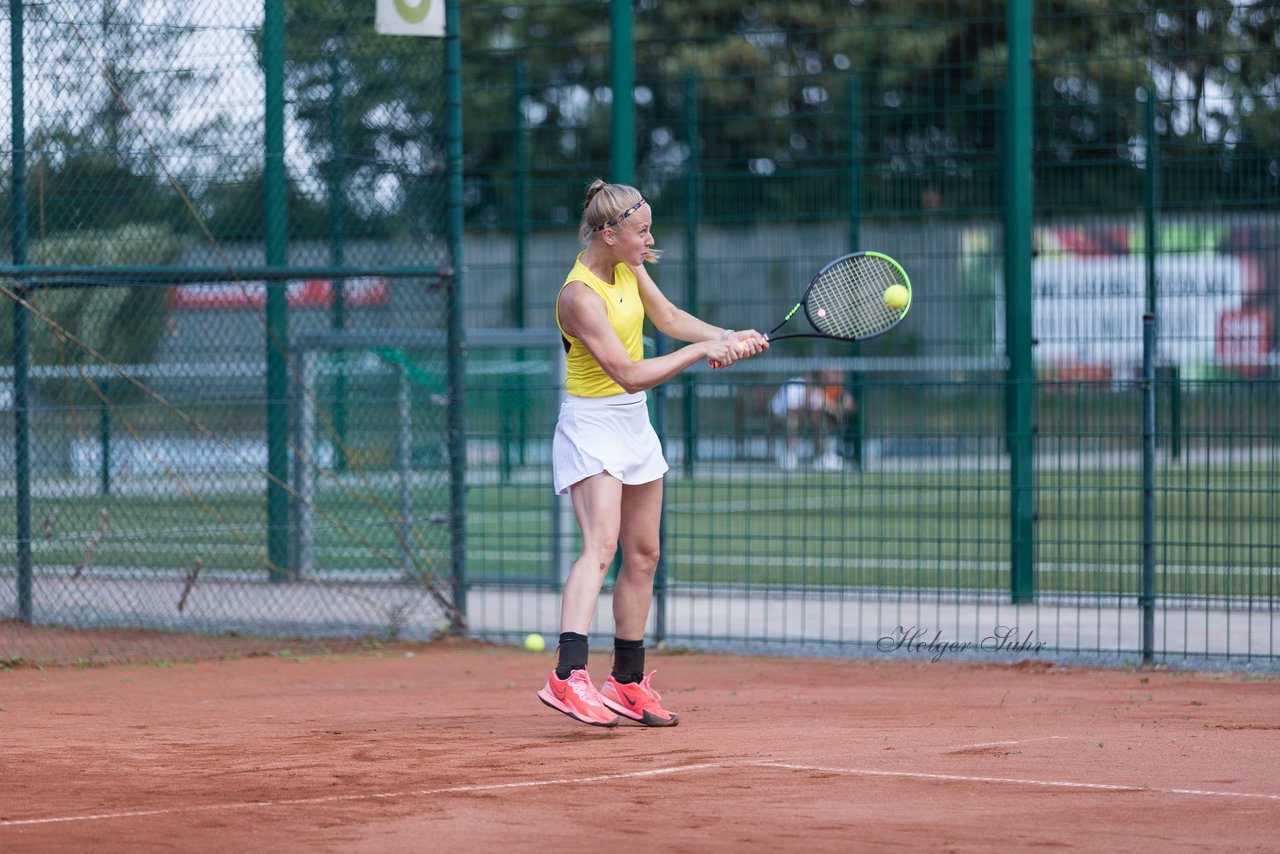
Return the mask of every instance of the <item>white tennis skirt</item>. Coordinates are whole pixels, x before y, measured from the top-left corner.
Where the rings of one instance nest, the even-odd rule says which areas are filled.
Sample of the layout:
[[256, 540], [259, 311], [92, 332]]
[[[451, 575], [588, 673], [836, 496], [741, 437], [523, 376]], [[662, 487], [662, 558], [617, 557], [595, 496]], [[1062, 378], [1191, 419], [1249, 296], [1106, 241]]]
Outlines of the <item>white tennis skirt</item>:
[[553, 477], [556, 494], [566, 494], [574, 483], [606, 471], [626, 485], [637, 485], [660, 479], [668, 469], [658, 437], [650, 421], [644, 392], [595, 398], [568, 395], [562, 404], [553, 441]]

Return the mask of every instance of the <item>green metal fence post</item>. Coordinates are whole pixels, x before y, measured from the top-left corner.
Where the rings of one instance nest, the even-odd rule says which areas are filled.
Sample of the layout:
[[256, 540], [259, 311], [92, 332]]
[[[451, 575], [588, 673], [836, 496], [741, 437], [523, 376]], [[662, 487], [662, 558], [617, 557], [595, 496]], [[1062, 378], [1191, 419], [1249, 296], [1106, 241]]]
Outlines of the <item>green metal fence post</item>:
[[1145, 244], [1145, 312], [1142, 318], [1143, 352], [1141, 388], [1142, 397], [1141, 534], [1141, 586], [1139, 600], [1141, 615], [1141, 654], [1143, 664], [1150, 665], [1154, 659], [1155, 586], [1155, 502], [1156, 396], [1156, 361], [1158, 326], [1157, 304], [1158, 300], [1156, 210], [1158, 202], [1156, 174], [1155, 97], [1154, 89], [1143, 89], [1146, 148], [1146, 159], [1143, 180]]
[[[696, 72], [689, 71], [685, 76], [683, 88], [684, 102], [683, 123], [688, 151], [685, 173], [685, 265], [686, 287], [685, 301], [690, 311], [697, 314], [699, 310], [698, 275], [698, 224], [700, 200], [698, 195], [700, 178], [698, 114], [698, 78]], [[693, 373], [686, 371], [681, 375], [684, 458], [683, 470], [688, 477], [692, 475], [697, 459], [697, 379]]]
[[[861, 243], [860, 231], [861, 219], [861, 159], [859, 146], [861, 122], [861, 104], [860, 77], [854, 73], [848, 76], [847, 93], [847, 121], [848, 151], [846, 180], [847, 184], [849, 229], [848, 245], [850, 253], [858, 251]], [[854, 402], [854, 408], [844, 420], [843, 452], [854, 466], [861, 469], [863, 462], [863, 416], [865, 391], [861, 372], [856, 370], [847, 372], [845, 384]], [[858, 357], [862, 348], [855, 342], [851, 347], [851, 356]]]
[[521, 59], [513, 64], [512, 101], [514, 130], [512, 144], [513, 172], [512, 195], [512, 213], [514, 241], [513, 288], [513, 309], [515, 326], [522, 329], [526, 326], [527, 280], [526, 269], [529, 227], [527, 186], [530, 171], [529, 152], [523, 109], [523, 102], [527, 89], [527, 63]]
[[1031, 272], [1032, 230], [1032, 6], [1024, 0], [1008, 0], [1007, 98], [1005, 124], [1004, 253], [1008, 405], [1007, 436], [1010, 465], [1009, 477], [1010, 503], [1011, 590], [1013, 603], [1033, 602], [1035, 595], [1034, 558], [1034, 368], [1032, 354]]
[[[530, 171], [529, 152], [523, 109], [523, 103], [527, 88], [527, 62], [520, 60], [513, 64], [513, 157], [514, 171], [512, 192], [514, 251], [513, 280], [514, 326], [524, 329], [527, 323], [527, 261], [529, 237], [529, 225], [527, 185]], [[528, 404], [525, 382], [516, 382], [512, 394], [503, 394], [502, 407], [514, 408], [517, 434], [518, 464], [524, 466], [528, 431]], [[523, 348], [517, 351], [517, 361], [524, 362], [527, 354]]]
[[[633, 184], [635, 164], [634, 65], [633, 13], [631, 0], [610, 0], [610, 80], [612, 97], [611, 112], [611, 179], [614, 183]], [[621, 553], [619, 549], [607, 577], [607, 584], [614, 579], [621, 565]]]
[[520, 395], [520, 390], [523, 385], [523, 379], [504, 374], [500, 379], [500, 388], [498, 405], [499, 413], [499, 470], [501, 482], [506, 483], [510, 482], [513, 469], [513, 446], [517, 440], [516, 429], [513, 425], [517, 408], [513, 403], [514, 399]]
[[1158, 250], [1158, 236], [1156, 230], [1156, 209], [1158, 205], [1158, 197], [1155, 119], [1155, 92], [1150, 89], [1143, 89], [1146, 147], [1143, 180], [1145, 247], [1144, 251], [1145, 269], [1145, 304], [1147, 313], [1155, 315], [1157, 311], [1157, 293], [1158, 289], [1156, 265]]
[[[33, 570], [31, 540], [31, 507], [29, 405], [29, 336], [27, 310], [21, 303], [14, 301], [13, 308], [14, 399], [16, 568], [17, 617], [21, 622], [30, 623], [32, 619]], [[14, 265], [27, 265], [27, 242], [24, 89], [24, 25], [22, 0], [10, 0], [12, 186], [11, 205], [12, 232], [11, 248]], [[19, 286], [16, 293], [25, 298], [29, 290]]]
[[[446, 144], [448, 173], [447, 228], [452, 274], [446, 288], [447, 333], [448, 429], [451, 523], [451, 559], [453, 574], [453, 604], [463, 616], [467, 611], [466, 524], [466, 396], [464, 362], [465, 348], [463, 317], [463, 238], [464, 218], [461, 72], [462, 68], [460, 8], [458, 0], [446, 0], [446, 31], [444, 54]], [[453, 631], [461, 631], [464, 627], [454, 625]]]
[[101, 447], [100, 462], [100, 486], [101, 494], [105, 496], [110, 494], [111, 484], [111, 423], [109, 397], [110, 389], [110, 382], [104, 379], [100, 385], [101, 402], [99, 407], [100, 423], [100, 443]]
[[[330, 260], [333, 266], [342, 267], [345, 262], [345, 177], [343, 123], [341, 100], [343, 80], [340, 58], [336, 54], [330, 56], [330, 133], [332, 152], [332, 161], [329, 179], [329, 226]], [[346, 398], [345, 351], [339, 350], [332, 355], [338, 366], [334, 379], [333, 426], [338, 447], [334, 449], [334, 465], [336, 470], [344, 471], [347, 465], [346, 452], [347, 419]], [[332, 329], [339, 331], [345, 330], [345, 279], [334, 278], [330, 321]]]
[[[653, 594], [653, 611], [654, 621], [653, 644], [660, 644], [665, 641], [667, 634], [667, 625], [669, 570], [666, 554], [666, 525], [662, 524], [659, 531], [659, 555], [654, 577]], [[667, 432], [667, 396], [664, 386], [659, 386], [655, 391], [653, 399], [652, 418], [658, 436], [665, 436]], [[660, 333], [654, 335], [653, 352], [655, 356], [663, 356], [667, 351], [666, 337]], [[667, 490], [663, 489], [661, 513], [661, 519], [665, 522], [667, 502]]]
[[[1145, 134], [1146, 148], [1143, 178], [1144, 222], [1145, 241], [1144, 250], [1146, 285], [1146, 312], [1158, 318], [1159, 286], [1157, 270], [1157, 261], [1159, 253], [1159, 235], [1157, 227], [1157, 217], [1160, 203], [1158, 178], [1159, 158], [1158, 138], [1155, 127], [1156, 113], [1156, 92], [1147, 87], [1141, 93], [1144, 103]], [[1180, 367], [1175, 363], [1162, 368], [1157, 367], [1157, 378], [1167, 385], [1169, 406], [1170, 457], [1175, 460], [1180, 459], [1181, 410]]]
[[1141, 615], [1141, 651], [1143, 664], [1152, 664], [1154, 659], [1155, 587], [1155, 515], [1156, 509], [1155, 486], [1155, 445], [1156, 423], [1155, 398], [1155, 365], [1156, 317], [1148, 311], [1142, 318], [1143, 340], [1143, 356], [1141, 388], [1142, 406], [1141, 527], [1141, 586], [1139, 600]]
[[610, 55], [610, 76], [612, 96], [611, 115], [611, 162], [612, 182], [633, 185], [635, 162], [634, 66], [633, 21], [632, 0], [610, 0], [610, 30], [611, 34]]
[[[266, 327], [267, 521], [267, 551], [270, 579], [278, 582], [287, 578], [290, 569], [289, 498], [285, 485], [288, 480], [288, 414], [286, 356], [288, 335], [287, 282], [274, 280], [266, 285]], [[263, 51], [265, 92], [264, 231], [265, 262], [268, 267], [284, 267], [287, 263], [287, 212], [284, 140], [284, 76], [285, 26], [283, 0], [265, 0]]]

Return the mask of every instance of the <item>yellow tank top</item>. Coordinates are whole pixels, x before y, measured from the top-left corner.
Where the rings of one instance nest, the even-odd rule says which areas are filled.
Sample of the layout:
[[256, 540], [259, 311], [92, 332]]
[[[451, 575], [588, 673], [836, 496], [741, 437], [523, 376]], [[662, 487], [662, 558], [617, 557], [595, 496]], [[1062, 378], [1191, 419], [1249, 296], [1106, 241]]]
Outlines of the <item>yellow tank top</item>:
[[[618, 264], [614, 270], [614, 284], [608, 284], [595, 275], [583, 262], [581, 253], [561, 288], [574, 281], [582, 282], [604, 299], [609, 321], [633, 361], [643, 359], [643, 327], [645, 316], [634, 271], [627, 264]], [[579, 397], [602, 397], [624, 393], [624, 389], [607, 375], [587, 349], [579, 340], [567, 334], [560, 324], [557, 295], [556, 322], [568, 346], [566, 358], [566, 392]]]

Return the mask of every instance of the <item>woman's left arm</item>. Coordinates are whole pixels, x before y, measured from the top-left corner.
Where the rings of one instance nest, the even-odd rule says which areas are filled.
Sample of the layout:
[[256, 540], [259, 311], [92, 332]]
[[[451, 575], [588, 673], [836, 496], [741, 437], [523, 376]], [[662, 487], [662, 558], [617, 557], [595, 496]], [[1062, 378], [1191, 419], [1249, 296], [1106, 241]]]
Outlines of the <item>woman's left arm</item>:
[[633, 268], [637, 279], [639, 293], [647, 317], [660, 332], [672, 338], [690, 343], [715, 339], [731, 331], [705, 322], [673, 304], [659, 289], [643, 265]]

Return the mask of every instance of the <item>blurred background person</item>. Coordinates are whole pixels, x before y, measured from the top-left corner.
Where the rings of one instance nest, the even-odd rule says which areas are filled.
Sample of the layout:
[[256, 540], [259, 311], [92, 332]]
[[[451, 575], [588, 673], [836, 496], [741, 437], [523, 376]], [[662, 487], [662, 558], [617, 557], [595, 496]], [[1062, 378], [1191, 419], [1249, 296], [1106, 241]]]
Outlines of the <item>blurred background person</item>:
[[857, 404], [844, 387], [839, 372], [834, 370], [821, 370], [802, 377], [794, 377], [776, 391], [770, 402], [770, 415], [777, 422], [783, 438], [775, 450], [775, 457], [781, 468], [794, 469], [803, 457], [809, 459], [815, 469], [836, 470], [843, 466], [840, 443], [846, 421]]

